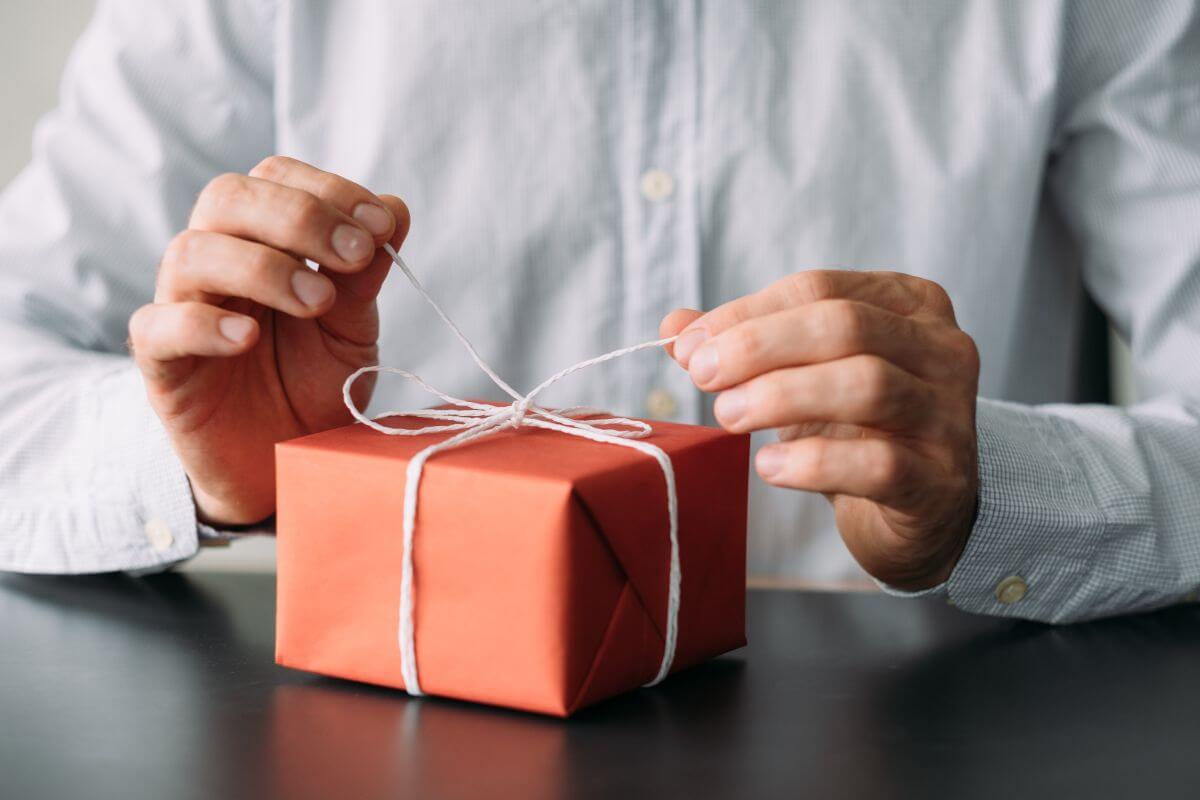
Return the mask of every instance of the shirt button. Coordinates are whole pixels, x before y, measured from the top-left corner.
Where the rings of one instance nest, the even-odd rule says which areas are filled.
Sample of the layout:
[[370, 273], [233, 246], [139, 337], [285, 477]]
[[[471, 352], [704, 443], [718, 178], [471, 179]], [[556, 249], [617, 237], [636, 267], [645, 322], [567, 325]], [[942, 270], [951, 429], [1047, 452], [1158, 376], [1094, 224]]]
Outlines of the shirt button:
[[995, 595], [998, 601], [1003, 604], [1008, 605], [1014, 604], [1023, 599], [1027, 592], [1027, 584], [1020, 576], [1012, 575], [1005, 578], [998, 583], [995, 589]]
[[646, 401], [646, 408], [651, 417], [657, 419], [669, 419], [675, 416], [678, 410], [678, 404], [674, 396], [664, 389], [657, 388], [649, 392]]
[[667, 172], [659, 169], [652, 169], [647, 171], [641, 176], [639, 185], [641, 192], [646, 199], [653, 201], [660, 201], [665, 199], [673, 193], [675, 181]]
[[159, 552], [167, 551], [173, 544], [174, 540], [173, 535], [168, 525], [162, 520], [158, 518], [154, 518], [145, 523], [144, 530], [146, 535], [153, 549]]

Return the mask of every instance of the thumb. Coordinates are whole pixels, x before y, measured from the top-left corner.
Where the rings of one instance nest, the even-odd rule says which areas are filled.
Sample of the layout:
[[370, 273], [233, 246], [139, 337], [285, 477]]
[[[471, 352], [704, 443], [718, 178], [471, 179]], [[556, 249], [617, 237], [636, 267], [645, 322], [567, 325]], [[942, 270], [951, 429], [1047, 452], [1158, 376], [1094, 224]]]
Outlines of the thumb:
[[399, 197], [391, 195], [380, 195], [380, 198], [393, 214], [396, 220], [396, 227], [390, 242], [397, 251], [402, 245], [409, 231], [411, 222], [409, 208]]
[[[373, 344], [378, 336], [378, 317], [375, 301], [393, 263], [388, 253], [381, 248], [377, 249], [374, 258], [366, 268], [356, 273], [341, 273], [322, 270], [323, 274], [333, 282], [337, 291], [336, 300], [328, 312], [321, 317], [323, 325], [336, 335], [363, 344]], [[410, 227], [410, 216], [407, 206], [400, 198], [390, 195], [378, 196], [396, 218], [396, 227], [389, 243], [397, 250], [402, 246]]]

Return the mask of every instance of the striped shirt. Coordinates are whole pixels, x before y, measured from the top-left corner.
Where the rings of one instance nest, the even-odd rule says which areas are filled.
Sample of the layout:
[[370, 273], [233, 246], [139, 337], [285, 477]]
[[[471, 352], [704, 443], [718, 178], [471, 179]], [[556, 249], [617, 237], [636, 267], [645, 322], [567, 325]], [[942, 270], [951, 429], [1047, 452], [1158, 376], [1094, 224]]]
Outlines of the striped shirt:
[[[458, 2], [199, 0], [187, 3], [103, 3], [68, 64], [59, 107], [37, 127], [34, 160], [0, 196], [0, 569], [45, 572], [133, 570], [174, 563], [197, 552], [197, 520], [186, 478], [147, 402], [125, 347], [127, 317], [152, 297], [157, 260], [205, 183], [222, 171], [245, 171], [269, 153], [288, 154], [407, 200], [414, 216], [406, 257], [511, 384], [527, 388], [562, 366], [655, 335], [660, 317], [677, 306], [708, 308], [805, 267], [891, 268], [941, 282], [981, 351], [980, 512], [963, 558], [942, 593], [967, 610], [1059, 621], [1165, 606], [1200, 587], [1200, 31], [1194, 2], [893, 2]], [[751, 481], [750, 571], [764, 576], [831, 579], [859, 574], [842, 547], [823, 499]], [[710, 423], [710, 404], [666, 357], [625, 358], [562, 383], [546, 403], [601, 405], [621, 413]], [[381, 297], [383, 363], [402, 365], [459, 396], [487, 395], [488, 387], [402, 282], [390, 281]], [[1098, 403], [1089, 296], [1130, 344], [1141, 403], [1122, 409]], [[384, 381], [374, 397], [377, 409], [425, 402]]]

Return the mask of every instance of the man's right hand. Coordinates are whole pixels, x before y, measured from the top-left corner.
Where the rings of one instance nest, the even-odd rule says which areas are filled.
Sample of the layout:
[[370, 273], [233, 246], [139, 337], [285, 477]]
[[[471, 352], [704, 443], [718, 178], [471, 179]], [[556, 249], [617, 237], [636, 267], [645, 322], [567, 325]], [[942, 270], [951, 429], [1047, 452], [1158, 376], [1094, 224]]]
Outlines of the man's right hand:
[[[380, 246], [389, 240], [398, 249], [408, 231], [408, 208], [396, 197], [375, 195], [352, 182], [292, 159], [275, 156], [265, 160], [247, 175], [229, 174], [215, 178], [200, 195], [187, 229], [173, 239], [162, 258], [154, 303], [140, 308], [130, 320], [130, 343], [150, 400], [188, 474], [201, 520], [216, 525], [256, 523], [274, 512], [274, 444], [280, 441], [348, 423], [351, 418], [340, 397], [342, 383], [356, 368], [377, 363], [378, 316], [375, 299], [392, 262]], [[364, 407], [374, 384], [366, 376], [355, 385], [356, 401]], [[305, 265], [304, 258], [321, 264], [316, 272]]]

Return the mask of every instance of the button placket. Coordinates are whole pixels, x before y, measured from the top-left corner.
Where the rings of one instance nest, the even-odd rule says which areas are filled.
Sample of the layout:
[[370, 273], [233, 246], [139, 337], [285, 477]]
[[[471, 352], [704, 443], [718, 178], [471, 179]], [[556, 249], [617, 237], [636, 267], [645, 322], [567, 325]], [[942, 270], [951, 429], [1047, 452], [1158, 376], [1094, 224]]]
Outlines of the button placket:
[[668, 420], [674, 418], [678, 412], [679, 408], [678, 399], [668, 390], [661, 387], [656, 387], [649, 392], [646, 399], [646, 408], [650, 418]]
[[643, 173], [639, 181], [639, 187], [642, 194], [646, 199], [655, 202], [660, 202], [667, 199], [673, 194], [675, 187], [675, 180], [670, 174], [661, 169], [653, 168]]
[[[625, 300], [620, 341], [638, 341], [657, 329], [663, 316], [678, 307], [701, 307], [698, 214], [695, 195], [699, 66], [695, 9], [686, 3], [661, 14], [635, 0], [620, 3], [621, 35], [618, 81], [621, 99], [628, 113], [620, 130], [622, 192], [629, 200], [623, 204], [622, 235], [624, 242], [621, 267]], [[649, 418], [692, 420], [700, 413], [699, 397], [680, 381], [676, 365], [645, 359], [630, 363], [622, 379], [622, 394], [633, 408], [640, 407]]]

